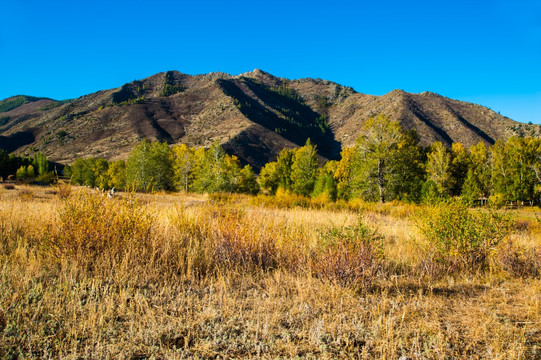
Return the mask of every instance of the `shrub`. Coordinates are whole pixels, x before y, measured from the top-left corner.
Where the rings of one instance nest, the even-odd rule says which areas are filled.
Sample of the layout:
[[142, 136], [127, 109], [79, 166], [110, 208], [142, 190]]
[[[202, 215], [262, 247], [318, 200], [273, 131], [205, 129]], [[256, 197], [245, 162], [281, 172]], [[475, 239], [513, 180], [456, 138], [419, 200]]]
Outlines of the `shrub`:
[[498, 194], [491, 195], [489, 198], [489, 203], [491, 206], [499, 209], [506, 205], [506, 200], [504, 195], [500, 193], [496, 193]]
[[499, 243], [509, 235], [515, 225], [512, 215], [491, 211], [471, 210], [464, 204], [457, 202], [447, 202], [427, 208], [418, 215], [416, 219], [417, 226], [432, 246], [436, 254], [435, 260], [445, 267], [450, 272], [461, 269], [468, 270], [483, 270], [488, 268], [494, 258]]
[[509, 274], [516, 277], [538, 277], [541, 273], [541, 250], [533, 248], [528, 249], [517, 245], [513, 241], [508, 241], [501, 249], [498, 254], [498, 261], [500, 266]]
[[242, 227], [234, 226], [230, 230], [222, 231], [216, 238], [215, 253], [215, 260], [218, 265], [228, 268], [243, 268], [251, 270], [259, 269], [266, 270], [276, 268], [278, 264], [277, 253], [275, 246], [275, 242], [269, 237], [261, 237], [256, 239], [246, 234], [243, 234]]
[[348, 286], [361, 287], [369, 286], [379, 274], [383, 267], [383, 250], [382, 243], [383, 237], [371, 230], [359, 219], [358, 225], [352, 226], [331, 227], [321, 232], [318, 245], [312, 250], [311, 257], [312, 271], [314, 275]]
[[33, 191], [26, 189], [22, 189], [21, 191], [20, 189], [19, 195], [21, 199], [30, 200], [32, 200], [34, 196], [34, 195]]
[[298, 207], [309, 208], [311, 204], [311, 199], [305, 196], [295, 194], [284, 189], [280, 187], [277, 190], [275, 195], [271, 196], [260, 194], [253, 198], [252, 197], [251, 203], [254, 205], [261, 205], [270, 207], [285, 208], [293, 208]]
[[102, 264], [106, 268], [111, 269], [112, 264], [119, 264], [126, 260], [126, 255], [131, 255], [139, 261], [151, 251], [150, 230], [153, 223], [153, 217], [133, 199], [117, 201], [96, 195], [80, 192], [64, 200], [59, 211], [59, 224], [53, 228], [48, 229], [47, 235], [43, 241], [42, 248], [48, 254], [59, 260], [65, 260], [83, 265], [83, 269], [93, 269]]
[[211, 232], [211, 238], [213, 238], [214, 260], [218, 266], [228, 268], [239, 268], [251, 270], [259, 269], [267, 270], [278, 267], [279, 262], [275, 239], [265, 231], [255, 231], [259, 226], [251, 222], [241, 210], [220, 207], [214, 210], [215, 223]]
[[61, 180], [60, 180], [55, 187], [56, 193], [60, 199], [68, 199], [71, 195], [72, 190], [70, 181], [67, 183]]
[[216, 271], [240, 270], [245, 271], [271, 270], [283, 264], [282, 254], [276, 245], [276, 233], [270, 232], [259, 223], [246, 216], [245, 212], [241, 210], [227, 207], [228, 205], [218, 203], [203, 207], [194, 215], [182, 208], [170, 219], [176, 230], [175, 236], [179, 239], [175, 243], [178, 248], [175, 252], [179, 255], [177, 265], [180, 272], [197, 276], [211, 274]]
[[216, 204], [225, 205], [232, 203], [233, 199], [233, 195], [231, 193], [217, 192], [215, 193], [210, 193], [208, 196], [209, 200]]

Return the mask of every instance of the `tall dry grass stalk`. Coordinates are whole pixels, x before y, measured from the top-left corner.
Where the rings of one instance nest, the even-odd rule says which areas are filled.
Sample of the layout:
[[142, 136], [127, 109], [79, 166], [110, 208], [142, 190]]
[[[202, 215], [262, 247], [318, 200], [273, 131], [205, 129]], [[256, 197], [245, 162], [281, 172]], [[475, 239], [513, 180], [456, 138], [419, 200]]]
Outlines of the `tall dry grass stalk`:
[[84, 190], [62, 197], [31, 187], [32, 199], [7, 192], [0, 194], [0, 359], [35, 358], [141, 359], [148, 358], [391, 358], [475, 358], [484, 359], [539, 358], [541, 354], [541, 280], [531, 268], [539, 265], [538, 253], [541, 241], [528, 227], [516, 230], [502, 245], [496, 257], [502, 263], [500, 271], [457, 271], [428, 279], [423, 275], [424, 251], [430, 244], [409, 217], [421, 208], [406, 206], [402, 209], [372, 205], [350, 209], [277, 208], [259, 203], [254, 207], [252, 198], [232, 196], [123, 195], [122, 199], [109, 199]]

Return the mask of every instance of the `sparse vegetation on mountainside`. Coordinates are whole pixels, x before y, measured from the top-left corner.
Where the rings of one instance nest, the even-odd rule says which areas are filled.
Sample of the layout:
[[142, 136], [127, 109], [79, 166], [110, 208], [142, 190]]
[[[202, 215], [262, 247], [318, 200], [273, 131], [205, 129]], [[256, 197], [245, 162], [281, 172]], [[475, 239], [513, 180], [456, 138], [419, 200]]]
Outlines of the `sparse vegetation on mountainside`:
[[[235, 76], [217, 73], [190, 76], [173, 70], [125, 84], [118, 88], [96, 92], [65, 102], [42, 99], [33, 99], [2, 114], [0, 122], [0, 148], [22, 155], [31, 153], [33, 148], [45, 153], [53, 161], [70, 164], [79, 157], [103, 157], [109, 160], [125, 158], [137, 142], [143, 138], [175, 144], [208, 147], [217, 140], [230, 155], [236, 155], [243, 164], [249, 164], [257, 170], [275, 158], [283, 148], [301, 147], [309, 137], [323, 158], [337, 160], [342, 149], [354, 146], [366, 121], [381, 114], [399, 122], [405, 130], [415, 129], [423, 146], [439, 141], [449, 148], [453, 142], [459, 142], [468, 148], [480, 142], [491, 144], [498, 140], [506, 141], [510, 136], [525, 136], [538, 137], [541, 132], [540, 125], [518, 123], [481, 106], [453, 100], [432, 93], [410, 94], [398, 89], [380, 97], [356, 93], [353, 89], [328, 81], [317, 79], [290, 80], [277, 77], [259, 70]], [[4, 100], [2, 104], [24, 101], [31, 97], [16, 97]], [[61, 130], [67, 131], [71, 137], [61, 139], [55, 135]]]
[[40, 100], [45, 98], [37, 98], [37, 97], [18, 95], [20, 96], [16, 96], [0, 101], [0, 113], [5, 112], [7, 112], [29, 102], [32, 102]]

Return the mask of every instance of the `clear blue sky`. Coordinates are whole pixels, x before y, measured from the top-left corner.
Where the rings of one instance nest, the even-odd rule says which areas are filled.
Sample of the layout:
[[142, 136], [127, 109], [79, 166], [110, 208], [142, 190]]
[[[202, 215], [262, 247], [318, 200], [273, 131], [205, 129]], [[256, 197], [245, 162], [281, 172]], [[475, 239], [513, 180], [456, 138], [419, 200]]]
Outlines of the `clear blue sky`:
[[290, 78], [318, 77], [351, 86], [358, 92], [381, 95], [397, 88], [410, 92], [432, 91], [448, 97], [479, 103], [519, 121], [541, 123], [541, 0], [410, 1], [281, 1], [123, 1], [61, 1], [7, 0], [2, 3], [0, 14], [0, 99], [17, 94], [51, 97], [57, 99], [73, 98], [99, 90], [111, 88], [167, 70], [196, 74], [218, 71], [237, 74], [259, 68], [278, 76]]

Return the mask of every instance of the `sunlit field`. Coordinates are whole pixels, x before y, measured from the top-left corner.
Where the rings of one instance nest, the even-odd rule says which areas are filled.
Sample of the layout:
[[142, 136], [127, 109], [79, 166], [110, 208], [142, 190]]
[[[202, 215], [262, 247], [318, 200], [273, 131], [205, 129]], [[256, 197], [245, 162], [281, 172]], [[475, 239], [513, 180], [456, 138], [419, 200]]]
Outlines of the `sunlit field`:
[[454, 202], [441, 206], [390, 204], [303, 202], [299, 199], [244, 195], [140, 194], [119, 193], [113, 199], [88, 189], [61, 185], [57, 187], [1, 186], [0, 191], [0, 359], [54, 358], [69, 359], [295, 358], [362, 359], [541, 359], [541, 224], [539, 208], [515, 210], [468, 209]]

